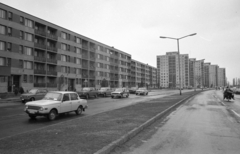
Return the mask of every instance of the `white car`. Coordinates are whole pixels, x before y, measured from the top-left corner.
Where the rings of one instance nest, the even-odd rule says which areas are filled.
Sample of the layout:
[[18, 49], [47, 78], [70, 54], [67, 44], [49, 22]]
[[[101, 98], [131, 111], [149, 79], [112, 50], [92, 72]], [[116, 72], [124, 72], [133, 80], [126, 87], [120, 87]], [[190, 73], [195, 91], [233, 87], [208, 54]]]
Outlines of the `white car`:
[[147, 88], [140, 88], [136, 91], [136, 95], [148, 95], [148, 91]]
[[79, 97], [77, 93], [76, 92], [64, 91], [53, 91], [47, 93], [42, 100], [35, 101], [29, 102], [25, 104], [25, 111], [29, 116], [31, 119], [35, 119], [38, 116], [44, 116], [48, 118], [50, 120], [54, 120], [57, 116], [58, 114], [62, 113], [66, 113], [74, 111], [77, 115], [79, 115], [88, 107], [87, 104], [87, 100], [81, 99]]

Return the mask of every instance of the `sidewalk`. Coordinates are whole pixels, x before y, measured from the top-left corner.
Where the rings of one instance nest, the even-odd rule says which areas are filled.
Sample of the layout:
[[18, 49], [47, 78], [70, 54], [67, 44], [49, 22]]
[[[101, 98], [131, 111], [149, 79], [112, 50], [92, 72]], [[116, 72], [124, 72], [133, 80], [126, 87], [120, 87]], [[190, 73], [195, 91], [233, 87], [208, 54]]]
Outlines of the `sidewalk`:
[[4, 95], [2, 99], [0, 96], [0, 103], [2, 103], [12, 101], [20, 101], [20, 94], [17, 95], [17, 96], [12, 93], [8, 93], [8, 95], [7, 93], [5, 97]]

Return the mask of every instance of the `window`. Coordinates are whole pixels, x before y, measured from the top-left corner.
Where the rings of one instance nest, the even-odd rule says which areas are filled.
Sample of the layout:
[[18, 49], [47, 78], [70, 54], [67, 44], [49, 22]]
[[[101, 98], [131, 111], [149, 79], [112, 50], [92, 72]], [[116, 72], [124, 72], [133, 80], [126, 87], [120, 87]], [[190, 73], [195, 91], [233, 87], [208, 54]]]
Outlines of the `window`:
[[0, 66], [4, 66], [5, 64], [5, 58], [0, 57]]
[[21, 45], [19, 45], [19, 53], [23, 54], [23, 46]]
[[5, 50], [5, 42], [1, 42], [0, 40], [0, 50]]
[[61, 36], [63, 39], [67, 39], [67, 34], [65, 32], [61, 32]]
[[23, 39], [23, 31], [20, 31], [20, 36], [19, 34], [20, 39]]
[[33, 35], [29, 33], [25, 33], [24, 38], [25, 40], [29, 41], [33, 41]]
[[61, 72], [64, 73], [68, 72], [67, 71], [66, 67], [64, 66], [61, 67]]
[[27, 82], [27, 75], [24, 74], [23, 77], [23, 82]]
[[65, 61], [67, 61], [67, 59], [65, 55], [61, 55], [61, 61], [67, 62]]
[[81, 49], [80, 48], [76, 48], [76, 52], [77, 54], [81, 54]]
[[11, 20], [12, 20], [12, 12], [8, 12], [8, 19]]
[[61, 44], [61, 49], [66, 51], [67, 49], [67, 45], [65, 44]]
[[31, 56], [33, 55], [33, 51], [32, 48], [29, 47], [25, 47], [25, 54]]
[[73, 93], [70, 93], [71, 99], [72, 100], [78, 100], [78, 98], [77, 94]]
[[6, 11], [1, 9], [0, 10], [0, 18], [1, 18], [5, 19], [6, 17]]
[[76, 64], [81, 64], [81, 62], [79, 58], [76, 58]]
[[24, 23], [24, 19], [21, 15], [20, 17], [20, 23], [23, 24]]
[[33, 28], [33, 21], [28, 19], [25, 19], [25, 25], [24, 23], [25, 26]]
[[5, 35], [6, 33], [6, 27], [2, 25], [0, 25], [0, 34], [1, 34]]
[[12, 36], [12, 28], [8, 27], [7, 32], [9, 36]]
[[69, 94], [64, 94], [63, 99], [63, 101], [69, 101], [70, 99], [69, 98]]
[[81, 44], [81, 42], [80, 38], [76, 37], [76, 43]]
[[11, 51], [12, 45], [12, 44], [8, 42], [7, 45], [7, 51]]
[[33, 67], [33, 66], [32, 62], [26, 61], [24, 61], [23, 66], [23, 68], [28, 69], [32, 69]]

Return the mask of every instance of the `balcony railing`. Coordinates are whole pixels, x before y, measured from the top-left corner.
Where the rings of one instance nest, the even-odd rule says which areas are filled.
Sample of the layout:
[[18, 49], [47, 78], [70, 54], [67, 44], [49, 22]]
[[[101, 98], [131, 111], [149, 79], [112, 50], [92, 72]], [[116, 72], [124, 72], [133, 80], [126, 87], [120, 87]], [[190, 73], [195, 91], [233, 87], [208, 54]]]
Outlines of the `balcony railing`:
[[46, 84], [44, 83], [34, 83], [34, 87], [46, 87]]
[[88, 69], [88, 65], [82, 65], [82, 68], [84, 68]]
[[82, 78], [88, 78], [88, 75], [84, 74], [82, 74]]
[[53, 39], [53, 40], [57, 40], [57, 36], [56, 35], [47, 33], [47, 37]]
[[47, 50], [48, 50], [52, 51], [57, 52], [57, 48], [55, 47], [47, 46]]
[[87, 59], [88, 59], [88, 55], [86, 54], [82, 54], [82, 58]]
[[94, 47], [90, 47], [90, 51], [96, 52], [94, 51], [96, 51], [96, 48]]
[[57, 76], [57, 72], [55, 71], [47, 71], [47, 75], [53, 76]]
[[36, 30], [35, 28], [35, 34], [41, 35], [42, 36], [46, 36], [46, 32], [42, 30]]
[[95, 70], [95, 66], [94, 65], [90, 65], [89, 69], [94, 70]]
[[57, 86], [57, 83], [47, 83], [47, 87], [54, 88], [58, 87]]
[[82, 48], [88, 50], [88, 46], [83, 44], [82, 43]]
[[89, 75], [89, 78], [94, 79], [95, 77], [95, 75]]
[[96, 59], [95, 56], [90, 56], [90, 60], [94, 60], [93, 61]]
[[57, 64], [57, 60], [55, 59], [47, 59], [47, 62]]
[[41, 74], [45, 75], [46, 73], [46, 71], [44, 70], [40, 70], [34, 69], [34, 74]]
[[35, 61], [46, 62], [46, 58], [44, 57], [38, 57], [34, 56], [34, 59]]
[[37, 43], [34, 43], [34, 46], [38, 48], [46, 49], [46, 45]]

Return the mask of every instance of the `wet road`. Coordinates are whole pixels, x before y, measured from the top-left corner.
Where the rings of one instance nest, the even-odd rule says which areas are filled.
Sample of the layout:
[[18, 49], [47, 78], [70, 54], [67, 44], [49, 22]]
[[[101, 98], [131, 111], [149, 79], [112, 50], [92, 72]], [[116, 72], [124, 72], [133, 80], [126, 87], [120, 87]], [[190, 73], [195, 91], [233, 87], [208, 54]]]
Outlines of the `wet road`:
[[[138, 102], [145, 101], [156, 98], [163, 97], [167, 95], [175, 94], [180, 92], [177, 90], [158, 90], [160, 91], [156, 91], [150, 92], [148, 96], [137, 96], [132, 94], [129, 98], [117, 99], [111, 99], [110, 97], [104, 98], [99, 98], [95, 99], [93, 98], [88, 100], [88, 109], [82, 115], [78, 116], [76, 116], [74, 112], [64, 115], [59, 116], [55, 121], [49, 122], [46, 118], [42, 117], [38, 117], [37, 120], [31, 120], [26, 113], [23, 112], [24, 108], [24, 104], [20, 103], [21, 102], [7, 103], [0, 103], [0, 139], [1, 139], [19, 134], [33, 130], [42, 128], [51, 125], [73, 119], [78, 118], [80, 118], [84, 116], [88, 116], [114, 109], [119, 108], [137, 103]], [[190, 90], [186, 90], [182, 92], [186, 92]]]
[[144, 132], [138, 135], [117, 149], [114, 153], [139, 154], [157, 154], [161, 153], [168, 154], [200, 154], [204, 153], [215, 154], [227, 154], [225, 153], [234, 154], [239, 154], [240, 148], [240, 124], [236, 120], [226, 109], [226, 106], [222, 106], [219, 101], [215, 96], [215, 91], [211, 90], [200, 94], [190, 100], [180, 107], [163, 121], [156, 124]]

